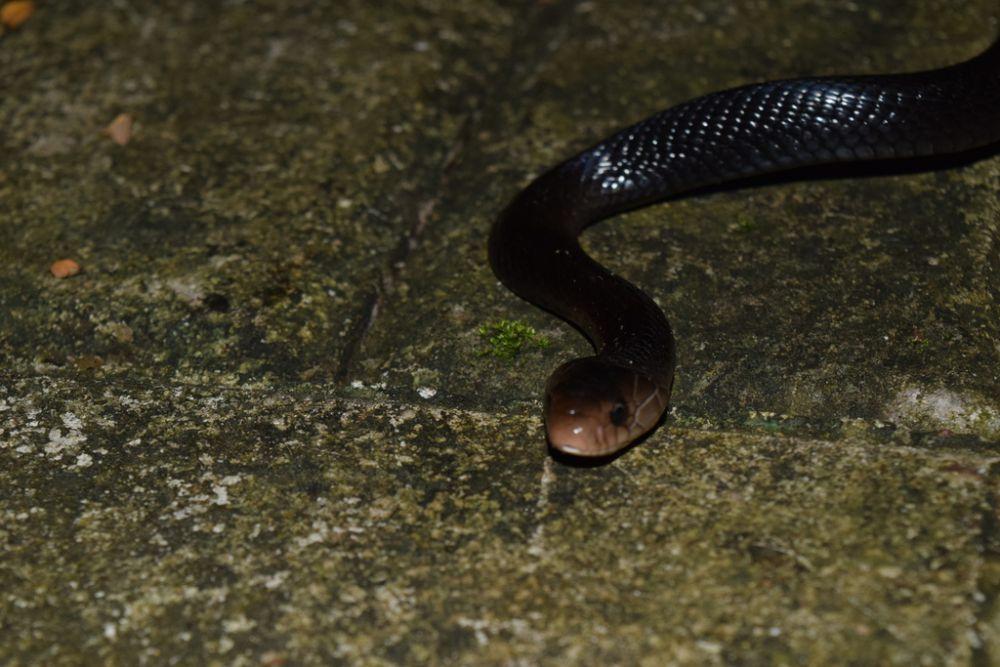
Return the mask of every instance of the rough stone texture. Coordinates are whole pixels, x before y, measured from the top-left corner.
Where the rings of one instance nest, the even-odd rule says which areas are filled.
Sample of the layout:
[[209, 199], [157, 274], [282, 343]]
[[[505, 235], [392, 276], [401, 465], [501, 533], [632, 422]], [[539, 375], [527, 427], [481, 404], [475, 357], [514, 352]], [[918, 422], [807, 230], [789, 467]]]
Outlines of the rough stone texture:
[[[590, 231], [585, 242], [598, 257], [651, 291], [675, 323], [680, 362], [672, 417], [648, 441], [604, 467], [575, 469], [547, 457], [539, 417], [539, 389], [552, 367], [587, 348], [574, 332], [502, 290], [484, 263], [490, 218], [535, 172], [653, 110], [714, 89], [777, 76], [930, 68], [972, 55], [996, 33], [997, 8], [989, 0], [843, 3], [830, 0], [637, 2], [436, 0], [409, 2], [66, 2], [41, 4], [34, 18], [0, 37], [0, 658], [3, 664], [156, 663], [279, 664], [1000, 664], [1000, 549], [996, 504], [1000, 472], [1000, 160], [992, 158], [942, 171], [781, 183], [691, 197], [629, 214]], [[483, 356], [476, 328], [501, 316], [525, 320], [554, 341], [509, 363]], [[133, 140], [120, 147], [101, 132], [121, 112], [137, 118]], [[81, 263], [80, 275], [57, 281], [47, 268], [62, 256]]]

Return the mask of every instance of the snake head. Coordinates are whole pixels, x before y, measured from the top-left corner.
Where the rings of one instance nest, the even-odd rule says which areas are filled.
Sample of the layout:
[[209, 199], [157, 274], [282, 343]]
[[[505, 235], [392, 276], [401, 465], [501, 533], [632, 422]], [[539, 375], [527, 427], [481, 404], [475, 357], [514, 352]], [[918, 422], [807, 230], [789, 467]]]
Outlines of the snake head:
[[599, 457], [611, 455], [621, 450], [654, 427], [666, 408], [669, 397], [669, 387], [665, 390], [640, 373], [597, 357], [588, 357], [570, 361], [556, 369], [547, 382], [545, 394], [545, 419], [548, 438], [552, 447], [561, 452], [582, 457]]

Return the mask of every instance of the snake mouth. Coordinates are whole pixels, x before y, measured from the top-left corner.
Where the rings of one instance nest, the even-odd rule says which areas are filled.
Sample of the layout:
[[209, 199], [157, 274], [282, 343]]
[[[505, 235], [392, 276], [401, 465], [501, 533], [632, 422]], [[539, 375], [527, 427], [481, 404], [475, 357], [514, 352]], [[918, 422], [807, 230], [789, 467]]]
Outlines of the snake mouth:
[[578, 414], [566, 413], [566, 419], [550, 418], [546, 423], [549, 442], [553, 448], [563, 453], [581, 457], [600, 457], [609, 455], [626, 446], [632, 440], [626, 427], [613, 427], [609, 429], [599, 420], [582, 417]]

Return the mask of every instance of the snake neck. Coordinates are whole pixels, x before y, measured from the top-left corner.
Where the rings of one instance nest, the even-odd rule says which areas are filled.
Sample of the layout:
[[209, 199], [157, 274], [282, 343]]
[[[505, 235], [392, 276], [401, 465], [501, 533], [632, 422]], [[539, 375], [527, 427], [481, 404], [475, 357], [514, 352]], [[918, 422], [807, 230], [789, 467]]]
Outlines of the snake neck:
[[491, 229], [489, 249], [491, 267], [502, 283], [521, 297], [549, 311], [573, 325], [587, 337], [600, 357], [626, 369], [638, 371], [661, 387], [670, 388], [675, 359], [674, 341], [668, 321], [661, 310], [650, 297], [631, 283], [607, 270], [587, 255], [578, 244], [580, 230], [597, 220], [593, 213], [579, 205], [586, 200], [578, 182], [555, 170], [538, 179], [508, 206]]

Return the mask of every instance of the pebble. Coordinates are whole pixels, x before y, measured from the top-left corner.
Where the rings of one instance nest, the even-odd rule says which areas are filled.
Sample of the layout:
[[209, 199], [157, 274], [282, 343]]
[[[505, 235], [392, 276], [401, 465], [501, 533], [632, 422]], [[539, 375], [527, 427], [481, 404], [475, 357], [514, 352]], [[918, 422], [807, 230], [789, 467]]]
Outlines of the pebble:
[[35, 3], [29, 0], [15, 0], [4, 3], [0, 8], [0, 23], [9, 28], [14, 29], [18, 27], [32, 16], [35, 10]]
[[105, 134], [115, 143], [121, 146], [127, 145], [131, 139], [133, 128], [134, 119], [130, 114], [124, 113], [118, 115], [104, 130]]

